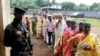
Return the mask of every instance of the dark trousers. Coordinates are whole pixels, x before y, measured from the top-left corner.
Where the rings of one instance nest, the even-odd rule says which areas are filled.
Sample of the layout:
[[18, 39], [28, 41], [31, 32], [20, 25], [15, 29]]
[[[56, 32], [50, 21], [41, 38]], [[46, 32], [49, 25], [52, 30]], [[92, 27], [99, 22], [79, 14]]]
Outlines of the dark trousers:
[[48, 45], [51, 45], [52, 43], [52, 38], [51, 40], [52, 36], [52, 32], [48, 32]]
[[37, 32], [36, 28], [36, 24], [33, 24], [32, 27], [33, 36], [37, 37], [36, 36]]
[[54, 48], [55, 40], [55, 36], [54, 31], [52, 34], [53, 46]]
[[48, 32], [48, 45], [53, 45], [54, 43], [54, 37], [53, 32]]

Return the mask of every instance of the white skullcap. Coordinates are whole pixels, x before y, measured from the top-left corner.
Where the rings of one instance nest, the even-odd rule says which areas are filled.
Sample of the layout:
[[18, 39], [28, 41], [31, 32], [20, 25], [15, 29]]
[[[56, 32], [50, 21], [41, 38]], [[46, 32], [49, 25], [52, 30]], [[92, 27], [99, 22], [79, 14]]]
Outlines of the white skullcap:
[[71, 17], [67, 17], [66, 21], [72, 21], [72, 18]]

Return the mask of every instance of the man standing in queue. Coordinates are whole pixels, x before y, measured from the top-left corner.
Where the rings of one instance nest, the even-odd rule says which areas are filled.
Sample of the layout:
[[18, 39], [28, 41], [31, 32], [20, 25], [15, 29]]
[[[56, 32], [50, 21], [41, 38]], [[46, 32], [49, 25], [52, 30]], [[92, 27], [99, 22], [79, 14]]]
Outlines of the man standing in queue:
[[25, 25], [22, 21], [22, 19], [26, 10], [22, 8], [15, 7], [14, 10], [14, 15], [15, 17], [12, 23], [7, 26], [4, 33], [4, 45], [8, 47], [11, 47], [10, 56], [25, 56], [32, 55], [32, 51], [31, 53], [33, 45], [32, 44], [30, 38], [29, 33]]

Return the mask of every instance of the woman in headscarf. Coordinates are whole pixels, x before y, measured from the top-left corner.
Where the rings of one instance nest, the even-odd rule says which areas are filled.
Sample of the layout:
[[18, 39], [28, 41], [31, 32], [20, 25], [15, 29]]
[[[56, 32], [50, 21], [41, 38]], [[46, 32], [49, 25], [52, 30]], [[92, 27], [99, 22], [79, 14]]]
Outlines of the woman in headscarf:
[[[90, 34], [91, 24], [86, 22], [84, 23], [83, 24], [83, 33], [78, 34], [75, 36], [71, 38], [66, 42], [68, 42], [68, 46], [70, 47], [67, 47], [73, 49], [73, 43], [76, 41], [78, 41], [77, 51], [75, 55], [76, 56], [100, 56], [99, 53], [100, 55], [99, 51], [98, 53], [96, 48], [97, 44], [96, 42], [98, 42], [100, 45], [100, 41], [97, 41], [96, 38], [97, 38], [95, 34], [91, 33]], [[100, 46], [99, 47], [100, 49]]]

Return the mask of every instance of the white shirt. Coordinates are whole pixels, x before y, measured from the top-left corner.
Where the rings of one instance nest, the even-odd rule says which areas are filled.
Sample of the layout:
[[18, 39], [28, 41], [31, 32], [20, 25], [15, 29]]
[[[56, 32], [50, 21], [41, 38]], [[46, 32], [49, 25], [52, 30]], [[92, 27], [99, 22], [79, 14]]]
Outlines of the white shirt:
[[53, 32], [52, 23], [51, 25], [52, 21], [51, 23], [48, 19], [47, 28], [49, 32]]

